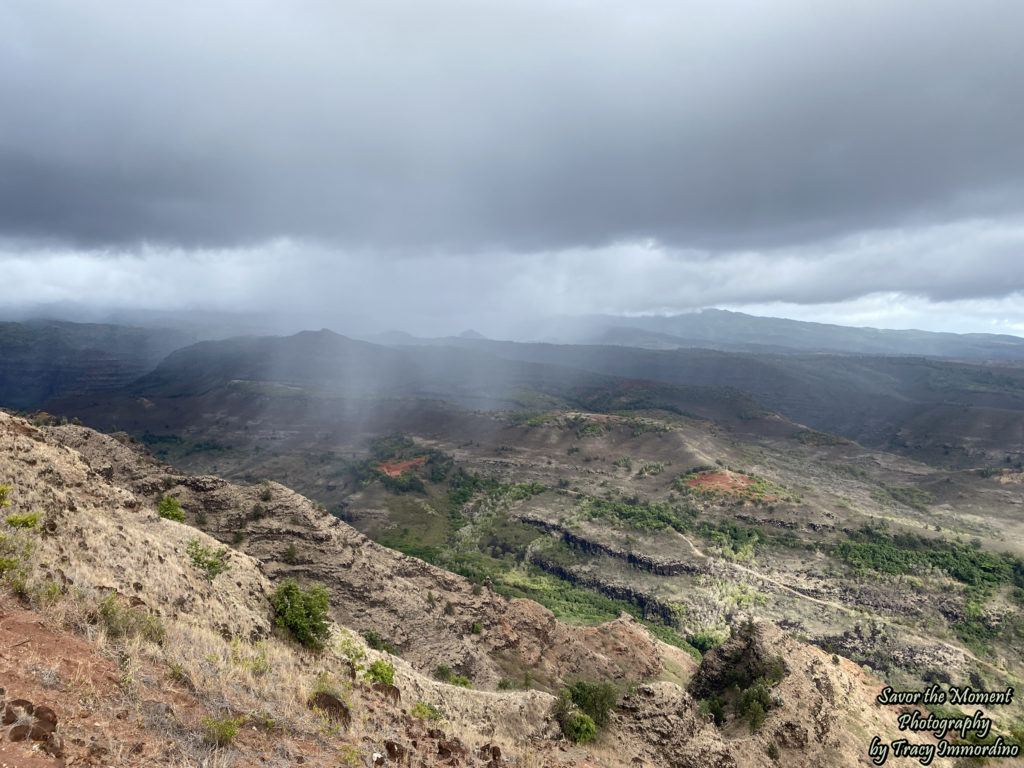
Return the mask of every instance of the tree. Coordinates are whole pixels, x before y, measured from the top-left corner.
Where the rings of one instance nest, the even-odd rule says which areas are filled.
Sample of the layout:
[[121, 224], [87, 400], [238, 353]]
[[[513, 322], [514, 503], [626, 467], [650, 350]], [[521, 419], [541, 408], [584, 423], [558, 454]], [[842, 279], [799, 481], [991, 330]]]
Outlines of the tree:
[[165, 494], [161, 499], [158, 504], [157, 510], [160, 517], [182, 523], [186, 521], [178, 501], [172, 496]]
[[324, 585], [314, 584], [306, 592], [300, 588], [294, 579], [286, 579], [269, 598], [276, 614], [276, 625], [289, 630], [298, 642], [309, 647], [322, 648], [329, 634], [327, 619], [329, 604], [329, 595]]

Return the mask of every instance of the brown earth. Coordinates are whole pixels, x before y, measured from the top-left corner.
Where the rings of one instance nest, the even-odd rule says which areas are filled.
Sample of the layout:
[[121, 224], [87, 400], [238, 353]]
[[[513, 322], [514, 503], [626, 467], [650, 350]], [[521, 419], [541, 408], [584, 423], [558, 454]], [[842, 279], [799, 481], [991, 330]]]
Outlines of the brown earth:
[[708, 472], [702, 472], [686, 481], [686, 485], [701, 490], [725, 493], [736, 491], [745, 491], [755, 482], [751, 477], [723, 470]]
[[376, 466], [375, 469], [391, 477], [398, 477], [404, 472], [414, 467], [422, 465], [426, 462], [426, 457], [418, 457], [413, 459], [399, 462], [384, 462]]

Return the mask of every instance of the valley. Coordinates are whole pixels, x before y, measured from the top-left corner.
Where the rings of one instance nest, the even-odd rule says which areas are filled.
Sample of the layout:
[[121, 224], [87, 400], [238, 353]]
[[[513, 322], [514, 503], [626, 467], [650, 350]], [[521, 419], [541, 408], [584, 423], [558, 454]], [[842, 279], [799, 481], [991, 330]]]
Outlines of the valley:
[[[738, 628], [752, 621], [899, 690], [956, 684], [989, 691], [1017, 685], [1024, 676], [1024, 482], [1011, 432], [989, 434], [985, 448], [950, 459], [940, 444], [922, 443], [905, 450], [825, 430], [827, 420], [797, 423], [720, 379], [685, 376], [679, 381], [619, 377], [621, 361], [597, 371], [453, 345], [386, 348], [322, 332], [289, 337], [203, 343], [183, 348], [128, 385], [48, 398], [34, 420], [62, 433], [65, 444], [89, 457], [97, 446], [127, 452], [116, 461], [96, 456], [111, 478], [143, 496], [174, 495], [190, 522], [232, 548], [257, 559], [272, 580], [289, 576], [330, 585], [335, 619], [405, 659], [421, 675], [440, 669], [475, 689], [555, 693], [573, 679], [606, 679], [625, 685], [651, 680], [692, 689], [698, 664], [735, 639]], [[357, 557], [359, 536], [412, 558], [378, 566]], [[69, 418], [110, 432], [118, 441], [90, 441], [60, 424]], [[993, 713], [997, 730], [1010, 733], [1024, 709], [1018, 701]], [[377, 591], [397, 574], [420, 581], [386, 600]], [[298, 516], [280, 503], [294, 491], [311, 500], [310, 512]], [[216, 476], [255, 490], [240, 499], [221, 481], [184, 475]], [[546, 609], [558, 624], [557, 641], [532, 611]], [[150, 452], [157, 462], [144, 471], [129, 469]], [[537, 608], [508, 614], [501, 601]], [[644, 635], [651, 652], [628, 651]], [[512, 646], [495, 627], [520, 637]], [[936, 360], [935, 370], [965, 370]]]

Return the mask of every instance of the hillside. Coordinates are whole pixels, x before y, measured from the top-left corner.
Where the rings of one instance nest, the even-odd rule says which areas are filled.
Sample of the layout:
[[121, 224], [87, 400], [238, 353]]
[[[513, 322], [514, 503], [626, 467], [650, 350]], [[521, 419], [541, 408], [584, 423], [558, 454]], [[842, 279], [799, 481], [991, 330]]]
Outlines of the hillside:
[[1024, 368], [1014, 363], [959, 362], [916, 356], [879, 356], [820, 354], [774, 354], [691, 349], [660, 350], [613, 346], [530, 344], [468, 340], [444, 340], [443, 344], [455, 344], [507, 359], [560, 365], [616, 378], [741, 391], [792, 421], [884, 449], [901, 452], [931, 463], [964, 468], [1024, 461], [1021, 445], [1024, 437]]
[[587, 318], [583, 321], [604, 329], [586, 339], [586, 343], [613, 343], [631, 346], [651, 346], [664, 349], [694, 347], [755, 351], [786, 350], [793, 352], [824, 352], [859, 355], [909, 355], [942, 358], [963, 358], [987, 360], [1024, 360], [1024, 340], [1016, 336], [1001, 334], [964, 334], [857, 327], [749, 315], [744, 313], [715, 309], [705, 309], [689, 314], [624, 318], [601, 316]]
[[[101, 761], [108, 765], [181, 765], [216, 759], [218, 764], [400, 765], [552, 765], [751, 766], [772, 764], [771, 751], [794, 766], [865, 762], [867, 733], [896, 736], [895, 709], [871, 704], [881, 685], [841, 658], [837, 662], [766, 625], [744, 628], [695, 668], [628, 619], [587, 629], [563, 625], [534, 603], [501, 597], [468, 581], [376, 545], [280, 485], [241, 487], [210, 477], [187, 477], [112, 438], [78, 427], [37, 427], [0, 413], [0, 467], [10, 488], [8, 515], [39, 514], [39, 521], [17, 527], [8, 516], [4, 541], [9, 553], [16, 540], [33, 544], [5, 569], [3, 607], [4, 654], [0, 656], [9, 707], [28, 712], [15, 698], [33, 702], [37, 720], [48, 706], [56, 719], [55, 735], [43, 741], [51, 755], [9, 738], [1, 743], [4, 757], [27, 766]], [[637, 686], [619, 698], [608, 725], [591, 746], [574, 748], [559, 741], [552, 696], [539, 690], [488, 691], [496, 682], [487, 670], [499, 650], [552, 675], [552, 684], [580, 672], [621, 674]], [[331, 617], [358, 630], [372, 624], [387, 633], [386, 615], [412, 632], [398, 639], [402, 657], [369, 649], [354, 633], [335, 625], [325, 651], [304, 651], [273, 625], [267, 596], [284, 574], [325, 579], [331, 590]], [[716, 689], [729, 664], [770, 664], [784, 658], [764, 723], [754, 735], [739, 727], [720, 729], [700, 714], [695, 697]], [[186, 542], [218, 547], [201, 529], [162, 519], [154, 513], [155, 500], [164, 493], [180, 496], [187, 519], [225, 537], [224, 523], [267, 496], [265, 514], [248, 522], [240, 547], [228, 550], [229, 570], [210, 579], [188, 561]], [[392, 663], [399, 699], [349, 677], [349, 659]], [[477, 673], [476, 691], [440, 683], [428, 675], [441, 652]], [[332, 686], [345, 709], [310, 710], [305, 700]], [[244, 727], [219, 745], [209, 743], [212, 719], [229, 719]], [[445, 713], [435, 726], [415, 716], [418, 701]], [[693, 682], [651, 681], [667, 663]], [[430, 602], [457, 604], [452, 620]], [[472, 618], [482, 625], [480, 633], [459, 625]]]
[[167, 329], [146, 329], [115, 325], [88, 324], [38, 320], [21, 323], [0, 322], [0, 401], [5, 407], [29, 409], [35, 408], [50, 397], [82, 394], [117, 389], [150, 370], [171, 351], [191, 342], [192, 338], [184, 333]]

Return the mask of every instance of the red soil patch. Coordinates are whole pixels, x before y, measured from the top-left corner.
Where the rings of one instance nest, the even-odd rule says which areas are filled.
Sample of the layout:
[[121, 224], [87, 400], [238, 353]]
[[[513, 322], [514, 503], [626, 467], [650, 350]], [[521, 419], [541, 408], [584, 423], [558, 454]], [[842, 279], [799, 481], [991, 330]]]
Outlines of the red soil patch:
[[377, 466], [376, 469], [391, 477], [398, 477], [405, 471], [414, 467], [422, 465], [426, 462], [426, 456], [400, 462], [385, 462]]
[[710, 490], [722, 493], [734, 491], [744, 491], [754, 483], [753, 479], [745, 475], [735, 475], [725, 471], [701, 472], [685, 483], [689, 486], [703, 490]]

